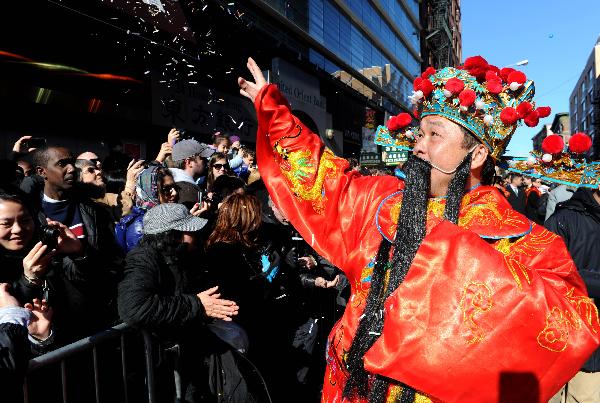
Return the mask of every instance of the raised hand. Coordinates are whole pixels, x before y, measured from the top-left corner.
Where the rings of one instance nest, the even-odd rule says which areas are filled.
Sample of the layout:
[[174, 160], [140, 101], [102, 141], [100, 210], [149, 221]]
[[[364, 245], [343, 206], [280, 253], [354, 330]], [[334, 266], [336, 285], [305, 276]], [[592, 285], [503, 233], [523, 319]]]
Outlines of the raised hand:
[[172, 154], [172, 145], [167, 142], [166, 142], [161, 145], [161, 148], [155, 160], [161, 163], [165, 162], [166, 157]]
[[179, 141], [180, 137], [180, 133], [177, 128], [173, 128], [169, 131], [167, 139], [168, 144], [173, 145]]
[[240, 88], [240, 94], [248, 98], [254, 102], [255, 99], [259, 92], [267, 83], [261, 70], [254, 60], [252, 58], [248, 58], [247, 66], [252, 76], [253, 76], [254, 82], [248, 81], [241, 77], [238, 77], [238, 84]]
[[43, 244], [41, 241], [37, 243], [23, 259], [24, 275], [29, 278], [38, 279], [44, 275], [52, 258], [55, 253], [47, 250], [48, 246]]
[[67, 226], [57, 221], [47, 219], [48, 225], [52, 226], [58, 229], [60, 233], [58, 240], [58, 244], [56, 249], [56, 253], [67, 255], [72, 254], [81, 254], [83, 251], [83, 245], [79, 239], [75, 235]]
[[49, 308], [46, 300], [40, 300], [36, 298], [33, 300], [33, 304], [29, 303], [25, 304], [25, 308], [32, 312], [31, 320], [28, 326], [28, 331], [30, 335], [37, 339], [42, 341], [46, 339], [50, 336], [52, 321], [51, 321], [53, 313], [52, 308]]
[[220, 319], [227, 321], [232, 321], [231, 317], [238, 314], [239, 307], [235, 302], [228, 300], [220, 299], [220, 295], [217, 291], [219, 286], [216, 286], [197, 294], [205, 310], [207, 316], [211, 318]]
[[137, 160], [139, 161], [132, 160], [129, 164], [127, 169], [126, 184], [134, 184], [134, 188], [137, 179], [139, 175], [144, 169], [144, 160]]
[[24, 154], [31, 152], [35, 150], [35, 148], [27, 148], [26, 146], [27, 140], [31, 140], [32, 136], [23, 136], [17, 140], [14, 144], [13, 148], [13, 152]]
[[339, 282], [339, 275], [338, 275], [332, 280], [326, 280], [322, 277], [317, 277], [315, 280], [315, 286], [318, 287], [323, 288], [327, 288], [325, 289], [336, 287]]

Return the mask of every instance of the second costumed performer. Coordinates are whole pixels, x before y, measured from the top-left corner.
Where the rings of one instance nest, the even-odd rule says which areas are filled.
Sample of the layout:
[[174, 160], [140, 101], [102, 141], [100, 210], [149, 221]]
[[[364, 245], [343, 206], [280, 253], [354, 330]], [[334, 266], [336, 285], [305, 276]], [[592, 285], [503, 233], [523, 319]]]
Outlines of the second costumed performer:
[[560, 237], [542, 228], [515, 211], [491, 183], [495, 165], [521, 121], [532, 127], [551, 112], [548, 107], [535, 108], [533, 83], [521, 72], [506, 68], [500, 70], [478, 56], [467, 59], [462, 67], [438, 69], [429, 68], [414, 82], [415, 115], [420, 117], [419, 128], [410, 128], [411, 117], [403, 113], [388, 123], [391, 134], [380, 128], [379, 137], [414, 150], [404, 167], [405, 181], [392, 176], [364, 177], [350, 169], [347, 161], [334, 155], [291, 111], [289, 105], [275, 85], [268, 85], [253, 59], [247, 63], [255, 82], [239, 78], [240, 93], [254, 101], [258, 119], [257, 156], [261, 175], [275, 203], [316, 251], [344, 271], [352, 286], [352, 295], [342, 319], [334, 326], [328, 340], [327, 363], [322, 402], [446, 401], [459, 402], [535, 401], [546, 401], [574, 375], [600, 342], [598, 313]]

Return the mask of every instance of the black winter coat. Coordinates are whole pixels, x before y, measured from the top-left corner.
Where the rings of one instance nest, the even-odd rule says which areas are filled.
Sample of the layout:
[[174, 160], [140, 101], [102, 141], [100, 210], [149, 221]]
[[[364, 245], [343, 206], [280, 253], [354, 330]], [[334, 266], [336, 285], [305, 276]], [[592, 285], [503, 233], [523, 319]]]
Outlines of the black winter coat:
[[[554, 213], [545, 223], [546, 228], [562, 237], [574, 261], [576, 266], [586, 285], [590, 297], [594, 298], [598, 307], [600, 300], [600, 205], [593, 196], [594, 190], [583, 188], [579, 188], [571, 199], [557, 205]], [[584, 366], [584, 370], [594, 372], [600, 371], [600, 348], [592, 356]]]
[[127, 254], [126, 258], [124, 278], [118, 286], [118, 309], [121, 319], [131, 325], [147, 328], [165, 336], [176, 336], [186, 327], [203, 323], [205, 315], [203, 306], [196, 295], [197, 291], [191, 291], [192, 282], [186, 272], [186, 266], [183, 259], [178, 259], [176, 263], [168, 264], [161, 252], [144, 245], [140, 245]]
[[2, 391], [2, 401], [10, 402], [22, 400], [21, 387], [27, 366], [29, 357], [29, 342], [27, 336], [27, 329], [23, 326], [11, 323], [0, 323], [0, 387]]

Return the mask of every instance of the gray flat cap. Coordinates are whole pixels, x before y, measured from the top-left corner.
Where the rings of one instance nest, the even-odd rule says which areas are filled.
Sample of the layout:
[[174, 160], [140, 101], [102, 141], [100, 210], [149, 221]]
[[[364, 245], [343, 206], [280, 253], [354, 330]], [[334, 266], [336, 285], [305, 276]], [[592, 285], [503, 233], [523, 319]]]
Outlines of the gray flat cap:
[[184, 205], [175, 203], [166, 203], [155, 206], [146, 212], [143, 219], [143, 234], [159, 234], [171, 230], [175, 230], [185, 232], [193, 232], [201, 230], [206, 224], [208, 220], [198, 217], [192, 216]]
[[204, 158], [210, 158], [214, 152], [208, 145], [199, 142], [193, 139], [186, 139], [181, 141], [180, 141], [173, 145], [172, 158], [175, 161], [180, 161], [191, 157], [195, 155], [199, 155]]

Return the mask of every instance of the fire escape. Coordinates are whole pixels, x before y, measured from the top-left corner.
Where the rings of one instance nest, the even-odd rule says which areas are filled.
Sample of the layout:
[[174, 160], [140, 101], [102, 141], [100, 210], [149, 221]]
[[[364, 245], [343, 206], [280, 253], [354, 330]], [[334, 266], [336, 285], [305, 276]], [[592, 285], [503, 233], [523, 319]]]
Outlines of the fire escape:
[[451, 17], [451, 0], [431, 0], [427, 2], [427, 26], [428, 30], [425, 39], [429, 57], [429, 64], [437, 68], [454, 65], [453, 54], [453, 35], [451, 31], [449, 19]]

